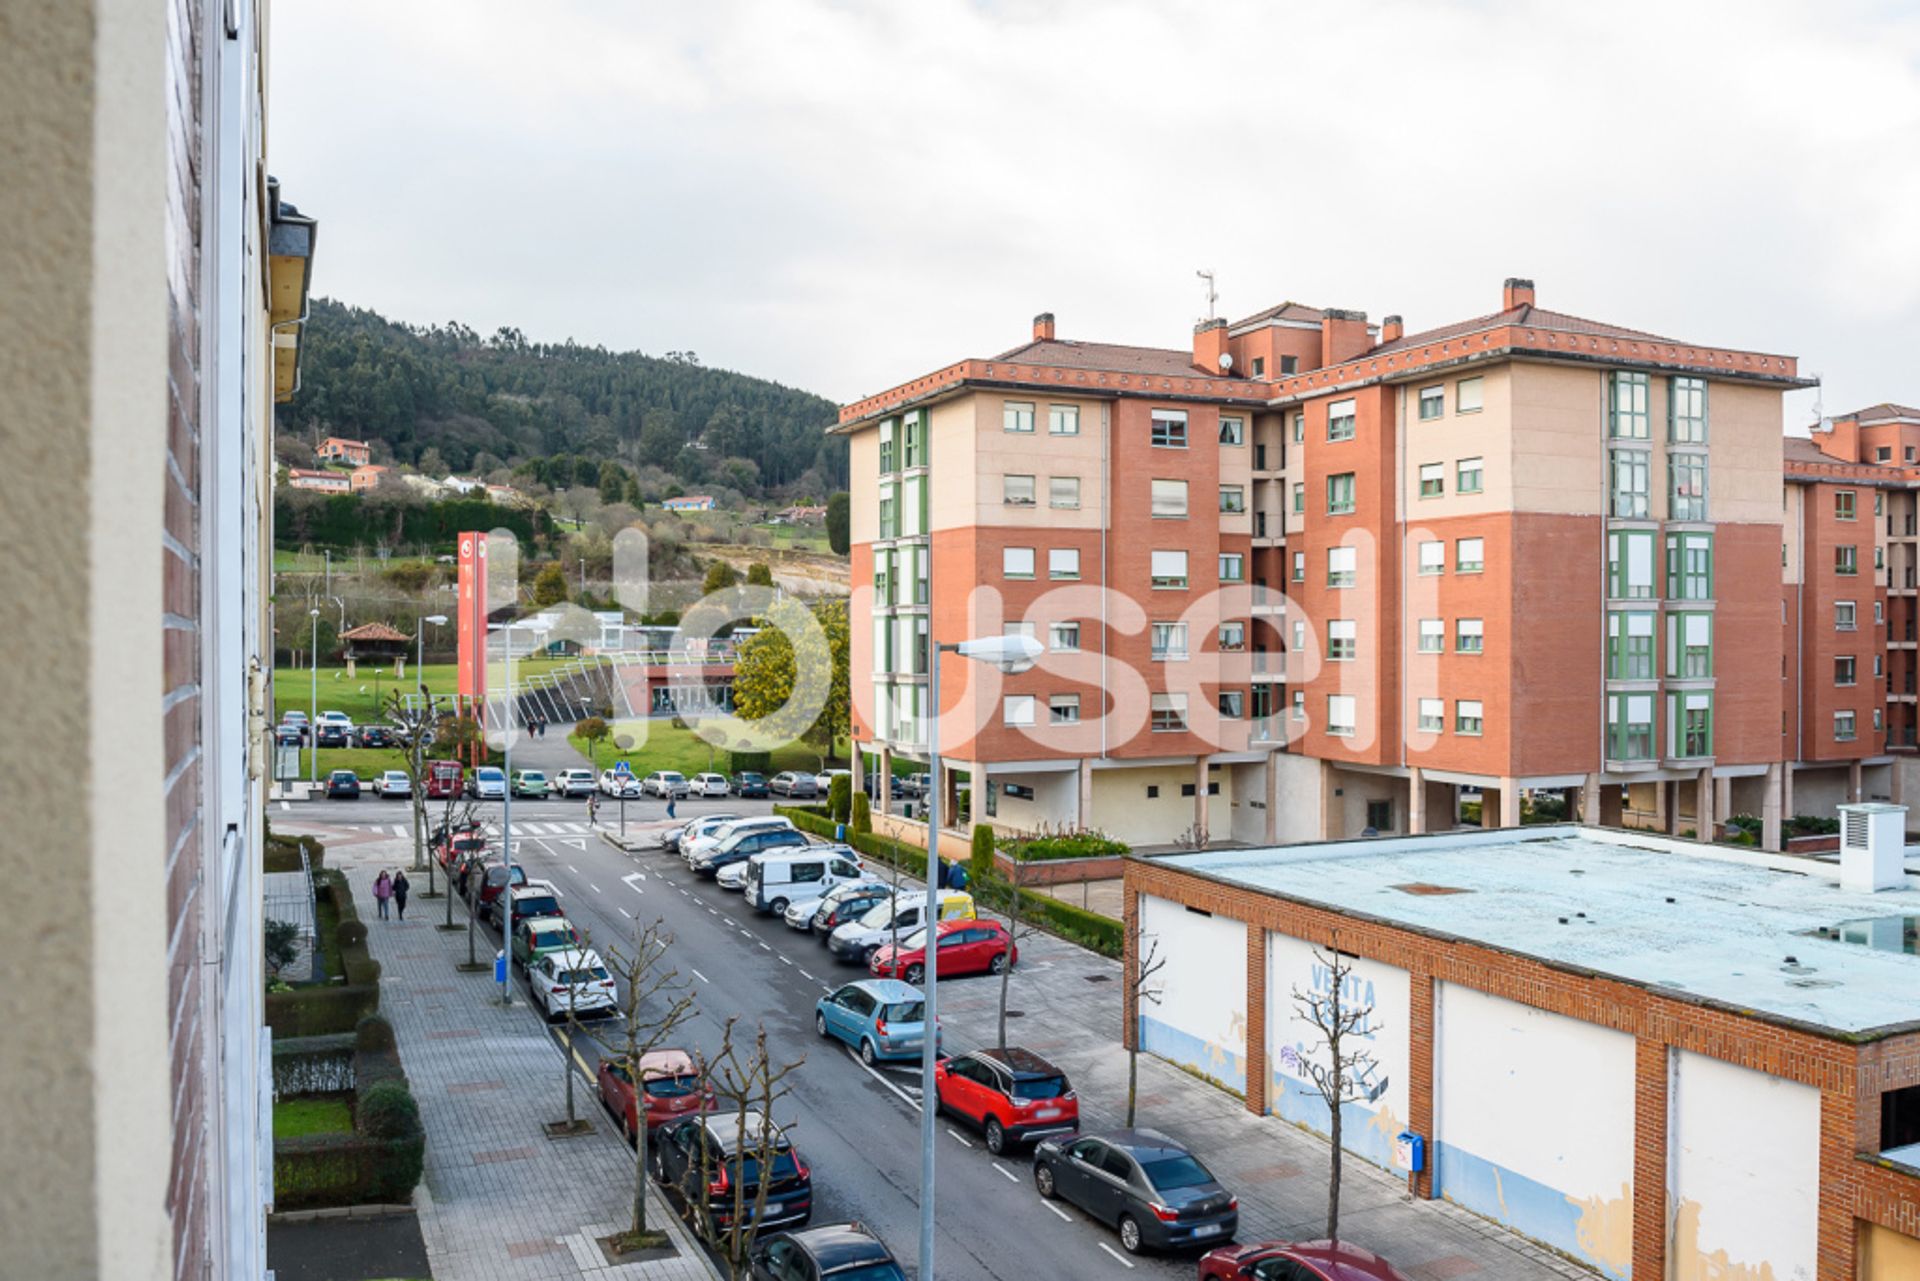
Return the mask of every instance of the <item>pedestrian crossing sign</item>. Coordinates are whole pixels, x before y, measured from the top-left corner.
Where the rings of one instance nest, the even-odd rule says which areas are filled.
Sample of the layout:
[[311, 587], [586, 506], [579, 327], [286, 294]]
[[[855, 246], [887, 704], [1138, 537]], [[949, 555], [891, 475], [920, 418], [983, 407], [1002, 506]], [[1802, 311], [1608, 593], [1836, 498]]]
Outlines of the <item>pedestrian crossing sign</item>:
[[626, 778], [631, 778], [631, 771], [629, 763], [624, 760], [616, 762], [614, 769], [615, 777]]

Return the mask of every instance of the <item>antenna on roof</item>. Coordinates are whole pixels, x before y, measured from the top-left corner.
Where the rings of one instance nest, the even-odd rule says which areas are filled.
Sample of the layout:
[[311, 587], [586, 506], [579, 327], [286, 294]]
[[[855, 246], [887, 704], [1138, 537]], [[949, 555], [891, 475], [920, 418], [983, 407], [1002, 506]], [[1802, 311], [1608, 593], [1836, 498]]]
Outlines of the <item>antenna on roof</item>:
[[1814, 429], [1822, 431], [1831, 430], [1831, 424], [1824, 414], [1822, 393], [1823, 389], [1819, 373], [1812, 373], [1812, 377], [1815, 381], [1815, 389], [1816, 393], [1812, 408], [1815, 421]]
[[1206, 282], [1207, 320], [1212, 321], [1215, 317], [1215, 305], [1217, 301], [1218, 295], [1215, 289], [1215, 272], [1211, 269], [1201, 269], [1196, 271], [1196, 275]]

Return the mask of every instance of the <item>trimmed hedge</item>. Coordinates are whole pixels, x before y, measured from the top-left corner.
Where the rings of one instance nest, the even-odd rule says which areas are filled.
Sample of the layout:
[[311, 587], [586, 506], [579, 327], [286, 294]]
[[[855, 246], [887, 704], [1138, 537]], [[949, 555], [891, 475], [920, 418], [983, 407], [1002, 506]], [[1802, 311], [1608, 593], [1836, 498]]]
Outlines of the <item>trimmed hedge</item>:
[[298, 1038], [353, 1032], [361, 1019], [378, 1011], [381, 967], [366, 948], [365, 932], [343, 872], [327, 869], [315, 876], [316, 895], [325, 896], [336, 912], [337, 924], [334, 940], [344, 975], [331, 977], [328, 982], [265, 995], [265, 1021], [277, 1037]]
[[1084, 831], [1013, 839], [1008, 842], [1009, 852], [1024, 861], [1038, 861], [1123, 856], [1131, 851], [1127, 844], [1094, 831]]
[[871, 832], [871, 814], [869, 800], [864, 792], [857, 792], [852, 795], [850, 824], [853, 831], [858, 834], [866, 834]]
[[308, 865], [316, 872], [324, 867], [325, 846], [318, 838], [311, 836], [277, 836], [268, 831], [263, 846], [263, 870], [268, 873], [302, 871], [300, 854], [303, 848], [308, 855]]
[[286, 1210], [408, 1201], [423, 1172], [425, 1137], [418, 1110], [392, 1042], [392, 1030], [385, 1020], [376, 1017], [361, 1020], [351, 1040], [359, 1047], [353, 1056], [355, 1130], [352, 1134], [314, 1135], [274, 1142], [275, 1208]]

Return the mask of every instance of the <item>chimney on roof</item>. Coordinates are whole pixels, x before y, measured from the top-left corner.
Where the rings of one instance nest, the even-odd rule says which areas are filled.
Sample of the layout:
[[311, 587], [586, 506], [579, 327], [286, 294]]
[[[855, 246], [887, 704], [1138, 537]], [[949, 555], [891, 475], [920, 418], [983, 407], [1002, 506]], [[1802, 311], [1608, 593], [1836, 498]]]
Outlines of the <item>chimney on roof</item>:
[[[1193, 365], [1206, 374], [1232, 377], [1231, 359], [1228, 353], [1228, 322], [1221, 317], [1199, 321], [1195, 326], [1193, 340]], [[1221, 364], [1224, 357], [1228, 364]]]
[[1033, 320], [1033, 341], [1052, 341], [1055, 337], [1055, 318], [1052, 312], [1044, 312], [1035, 316]]
[[1322, 333], [1321, 368], [1337, 364], [1356, 356], [1373, 345], [1364, 311], [1330, 308], [1322, 310]]
[[1385, 344], [1394, 342], [1403, 337], [1404, 333], [1403, 319], [1399, 314], [1385, 316], [1382, 323], [1379, 338], [1380, 343]]
[[1531, 306], [1536, 304], [1534, 283], [1531, 279], [1517, 278], [1508, 278], [1504, 281], [1502, 310], [1507, 311], [1523, 305]]

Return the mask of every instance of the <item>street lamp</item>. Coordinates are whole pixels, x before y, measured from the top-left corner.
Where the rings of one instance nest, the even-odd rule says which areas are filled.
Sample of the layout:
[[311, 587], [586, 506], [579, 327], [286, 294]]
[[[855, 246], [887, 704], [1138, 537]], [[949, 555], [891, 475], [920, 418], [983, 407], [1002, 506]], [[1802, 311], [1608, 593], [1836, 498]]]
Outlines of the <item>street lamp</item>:
[[311, 696], [310, 716], [307, 728], [309, 746], [310, 782], [317, 784], [317, 630], [320, 613], [318, 607], [309, 610], [312, 629], [312, 638], [310, 650]]
[[921, 1213], [918, 1274], [922, 1281], [934, 1281], [934, 1262], [936, 1115], [935, 1059], [938, 1041], [937, 1000], [940, 906], [940, 799], [943, 789], [938, 741], [941, 654], [949, 652], [997, 667], [1004, 674], [1016, 674], [1031, 669], [1045, 651], [1043, 645], [1032, 636], [1003, 635], [932, 646], [928, 732], [930, 794], [928, 812], [927, 905], [922, 917], [927, 939], [924, 967], [924, 1022], [922, 1080]]
[[511, 890], [512, 886], [513, 850], [511, 820], [511, 804], [513, 795], [511, 753], [515, 732], [515, 699], [513, 689], [513, 631], [524, 626], [538, 637], [549, 629], [546, 624], [538, 620], [512, 620], [495, 626], [493, 630], [502, 631], [505, 649], [506, 695], [506, 718], [503, 739], [503, 771], [507, 778], [503, 790], [502, 831], [506, 881], [502, 891], [502, 917], [501, 1004], [511, 1005], [511, 977], [510, 954], [513, 925]]
[[424, 685], [424, 625], [429, 624], [437, 626], [445, 625], [449, 621], [446, 615], [435, 614], [419, 618], [416, 630], [417, 644], [416, 667], [416, 683]]
[[421, 692], [421, 717], [415, 722], [412, 741], [407, 745], [415, 772], [412, 801], [416, 871], [424, 864], [429, 872], [429, 891], [432, 887], [431, 864], [426, 862], [424, 849], [425, 799], [424, 795], [426, 779], [423, 775], [424, 748], [421, 742], [427, 732], [433, 700], [425, 685], [423, 669], [424, 645], [424, 626], [430, 623], [437, 626], [447, 624], [447, 616], [435, 614], [419, 618], [416, 628], [417, 650], [415, 681]]

